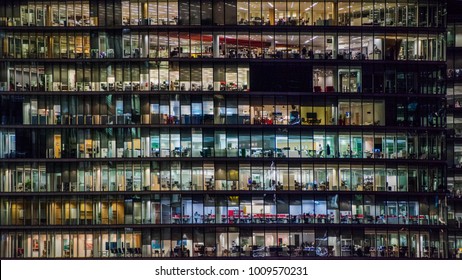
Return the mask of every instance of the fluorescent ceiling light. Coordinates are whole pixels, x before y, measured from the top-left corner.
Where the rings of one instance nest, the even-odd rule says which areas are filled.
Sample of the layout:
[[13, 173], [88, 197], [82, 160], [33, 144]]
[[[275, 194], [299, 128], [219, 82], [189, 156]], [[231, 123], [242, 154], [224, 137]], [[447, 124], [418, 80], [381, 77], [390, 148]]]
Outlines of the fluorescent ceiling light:
[[313, 40], [317, 38], [319, 36], [315, 36], [310, 39], [304, 42], [306, 43], [304, 44], [308, 43]]
[[309, 7], [304, 10], [307, 11], [312, 8], [318, 4], [318, 2], [317, 2], [313, 4]]

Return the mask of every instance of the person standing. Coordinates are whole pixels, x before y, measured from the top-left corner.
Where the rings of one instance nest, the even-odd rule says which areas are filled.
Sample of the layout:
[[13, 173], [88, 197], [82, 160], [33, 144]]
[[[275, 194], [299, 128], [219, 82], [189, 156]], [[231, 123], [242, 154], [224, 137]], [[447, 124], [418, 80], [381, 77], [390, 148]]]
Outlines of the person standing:
[[308, 52], [308, 55], [309, 59], [314, 59], [314, 54], [311, 48]]
[[323, 150], [322, 146], [323, 145], [319, 144], [317, 152], [318, 157], [321, 157]]

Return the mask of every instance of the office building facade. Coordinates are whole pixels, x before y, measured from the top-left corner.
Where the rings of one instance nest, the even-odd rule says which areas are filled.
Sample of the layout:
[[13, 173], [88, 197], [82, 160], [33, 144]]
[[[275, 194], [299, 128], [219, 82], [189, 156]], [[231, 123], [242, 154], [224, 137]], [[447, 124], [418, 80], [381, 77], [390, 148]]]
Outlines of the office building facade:
[[452, 1], [447, 4], [451, 7], [448, 12], [447, 61], [447, 111], [448, 133], [447, 144], [448, 149], [447, 153], [448, 165], [448, 198], [447, 202], [448, 210], [448, 235], [449, 257], [456, 258], [460, 254], [462, 245], [461, 241], [462, 233], [461, 227], [462, 219], [462, 190], [460, 169], [461, 165], [461, 145], [460, 141], [461, 137], [460, 125], [461, 121], [460, 110], [460, 98], [462, 93], [460, 72], [461, 64], [460, 66], [462, 39], [461, 37], [462, 31], [462, 17], [460, 16], [462, 9], [462, 3], [459, 1]]
[[446, 109], [448, 40], [447, 1], [371, 1], [111, 0], [37, 1], [4, 1], [0, 6], [0, 93], [1, 97], [0, 158], [0, 258], [438, 258], [459, 258], [462, 238], [456, 224], [462, 213], [457, 195], [457, 183], [447, 175], [458, 171], [450, 165], [448, 170], [447, 127]]

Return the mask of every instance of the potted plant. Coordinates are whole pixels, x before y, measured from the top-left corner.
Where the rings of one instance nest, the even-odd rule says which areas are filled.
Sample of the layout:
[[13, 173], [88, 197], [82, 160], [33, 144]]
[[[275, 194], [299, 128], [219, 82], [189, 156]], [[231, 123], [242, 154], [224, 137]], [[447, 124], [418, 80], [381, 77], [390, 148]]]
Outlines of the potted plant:
[[248, 239], [246, 238], [244, 238], [240, 240], [240, 245], [242, 249], [242, 252], [246, 252], [248, 250], [247, 245], [248, 247]]
[[31, 189], [31, 182], [29, 178], [25, 183], [25, 191], [30, 191]]

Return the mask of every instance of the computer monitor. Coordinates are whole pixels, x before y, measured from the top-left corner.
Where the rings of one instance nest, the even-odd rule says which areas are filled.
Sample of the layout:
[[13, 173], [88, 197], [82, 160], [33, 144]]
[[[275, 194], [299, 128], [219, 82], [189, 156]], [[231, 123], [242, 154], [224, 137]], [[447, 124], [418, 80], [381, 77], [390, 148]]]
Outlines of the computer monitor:
[[417, 108], [418, 104], [417, 102], [411, 102], [413, 103], [409, 103], [407, 107], [408, 107], [408, 111], [411, 112], [415, 112]]
[[154, 249], [161, 249], [161, 242], [158, 240], [152, 240], [151, 243], [151, 248]]
[[185, 239], [181, 240], [177, 240], [177, 246], [187, 246], [187, 240]]
[[105, 245], [105, 249], [108, 250], [113, 249], [117, 249], [117, 242], [106, 242]]
[[307, 116], [307, 119], [317, 119], [317, 113], [312, 112], [308, 112], [306, 116]]

